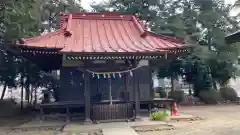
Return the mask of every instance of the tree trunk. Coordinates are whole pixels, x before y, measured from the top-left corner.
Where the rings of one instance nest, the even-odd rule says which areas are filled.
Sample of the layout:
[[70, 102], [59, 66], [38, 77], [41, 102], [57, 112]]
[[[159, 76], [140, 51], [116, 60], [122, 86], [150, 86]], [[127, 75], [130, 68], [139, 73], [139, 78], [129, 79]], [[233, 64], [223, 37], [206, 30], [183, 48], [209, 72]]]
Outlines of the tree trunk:
[[29, 86], [30, 88], [29, 79], [28, 77], [26, 81], [25, 95], [25, 100], [29, 101], [27, 102], [30, 103], [30, 98], [29, 100], [30, 94], [30, 90]]
[[35, 88], [34, 93], [34, 105], [38, 104], [37, 103], [37, 88]]
[[7, 87], [7, 83], [5, 81], [4, 85], [1, 97], [1, 100], [5, 99], [4, 98]]
[[34, 90], [32, 85], [31, 85], [30, 98], [30, 104], [34, 103], [33, 102], [33, 90]]
[[174, 79], [175, 78], [171, 77], [171, 91], [172, 93], [175, 89], [175, 86]]
[[22, 79], [24, 79], [22, 75], [21, 80], [21, 109], [23, 109], [23, 98], [24, 84], [24, 80]]
[[194, 83], [193, 85], [194, 95], [195, 97], [199, 97], [199, 94], [201, 90], [199, 88], [197, 83]]

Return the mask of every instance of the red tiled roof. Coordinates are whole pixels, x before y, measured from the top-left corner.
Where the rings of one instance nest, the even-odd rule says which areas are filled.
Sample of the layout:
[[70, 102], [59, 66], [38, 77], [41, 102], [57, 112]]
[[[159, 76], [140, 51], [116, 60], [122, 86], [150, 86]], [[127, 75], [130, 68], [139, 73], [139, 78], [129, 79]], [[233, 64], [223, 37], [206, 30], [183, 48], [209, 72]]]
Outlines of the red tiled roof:
[[45, 48], [53, 48], [60, 49], [64, 48], [64, 43], [66, 39], [65, 34], [64, 36], [64, 31], [60, 30], [55, 32], [45, 34], [45, 35], [40, 36], [32, 38], [26, 39], [22, 39], [22, 40], [21, 44], [28, 47], [32, 47]]
[[22, 45], [29, 47], [54, 48], [61, 49], [61, 52], [90, 52], [88, 53], [97, 52], [155, 52], [160, 51], [166, 49], [176, 48], [180, 48], [185, 47], [184, 43], [178, 39], [161, 35], [156, 34], [152, 32], [146, 30], [141, 23], [135, 16], [127, 15], [123, 16], [115, 13], [69, 13], [61, 16], [61, 28], [56, 32], [49, 33], [45, 35], [33, 38], [23, 40]]

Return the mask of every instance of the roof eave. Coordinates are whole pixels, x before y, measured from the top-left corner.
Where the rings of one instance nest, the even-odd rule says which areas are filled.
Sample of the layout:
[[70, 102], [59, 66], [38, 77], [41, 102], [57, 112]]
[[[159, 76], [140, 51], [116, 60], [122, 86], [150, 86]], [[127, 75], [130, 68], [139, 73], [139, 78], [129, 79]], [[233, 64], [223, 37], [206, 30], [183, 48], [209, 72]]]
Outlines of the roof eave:
[[151, 31], [147, 31], [146, 29], [146, 37], [148, 33], [149, 34], [152, 36], [159, 38], [165, 39], [170, 41], [173, 42], [181, 44], [185, 44], [186, 43], [182, 40], [178, 38], [164, 35], [153, 32]]
[[226, 43], [228, 44], [232, 44], [238, 42], [240, 42], [240, 30], [238, 31], [233, 33], [226, 36], [225, 39]]
[[225, 38], [230, 37], [235, 35], [240, 34], [240, 30], [239, 30], [235, 32], [227, 35], [226, 37], [225, 35]]

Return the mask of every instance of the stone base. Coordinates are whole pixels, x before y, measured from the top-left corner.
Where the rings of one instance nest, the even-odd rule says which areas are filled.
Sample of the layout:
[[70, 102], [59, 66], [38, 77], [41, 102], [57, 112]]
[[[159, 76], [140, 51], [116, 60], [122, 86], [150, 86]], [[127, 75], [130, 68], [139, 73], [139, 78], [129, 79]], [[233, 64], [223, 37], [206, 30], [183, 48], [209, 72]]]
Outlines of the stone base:
[[136, 116], [134, 120], [135, 122], [138, 121], [142, 121], [141, 117], [140, 116]]
[[85, 120], [84, 121], [84, 125], [88, 125], [93, 123], [92, 122], [91, 119], [87, 119]]

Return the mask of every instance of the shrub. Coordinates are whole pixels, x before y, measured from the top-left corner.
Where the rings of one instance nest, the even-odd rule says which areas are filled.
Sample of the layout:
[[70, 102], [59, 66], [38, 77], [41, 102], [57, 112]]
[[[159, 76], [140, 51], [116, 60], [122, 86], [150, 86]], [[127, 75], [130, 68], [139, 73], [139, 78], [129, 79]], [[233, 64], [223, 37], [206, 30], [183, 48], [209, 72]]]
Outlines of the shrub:
[[199, 97], [204, 103], [209, 104], [217, 104], [221, 101], [221, 97], [220, 92], [218, 92], [214, 90], [203, 90], [205, 91], [200, 91], [199, 96]]
[[170, 114], [169, 111], [165, 111], [167, 112], [155, 112], [151, 114], [152, 120], [161, 121], [165, 121], [169, 119], [170, 117], [171, 112]]
[[201, 103], [199, 98], [197, 97], [196, 97], [189, 95], [184, 95], [184, 102], [183, 100], [182, 104], [189, 105], [200, 104]]
[[237, 97], [238, 97], [237, 93], [233, 88], [229, 87], [222, 87], [224, 88], [220, 88], [220, 93], [222, 98], [226, 101], [236, 101]]
[[170, 93], [168, 94], [170, 99], [171, 97], [175, 102], [179, 103], [183, 102], [184, 98], [184, 91], [180, 90], [177, 90], [175, 91], [168, 92]]

